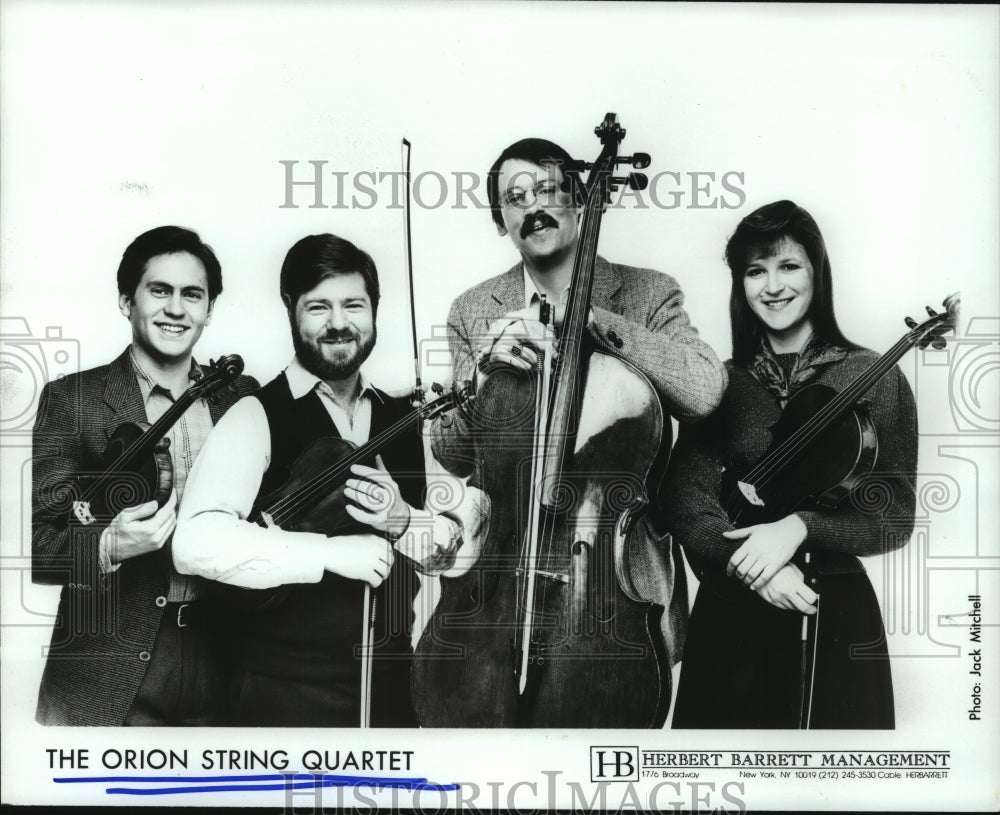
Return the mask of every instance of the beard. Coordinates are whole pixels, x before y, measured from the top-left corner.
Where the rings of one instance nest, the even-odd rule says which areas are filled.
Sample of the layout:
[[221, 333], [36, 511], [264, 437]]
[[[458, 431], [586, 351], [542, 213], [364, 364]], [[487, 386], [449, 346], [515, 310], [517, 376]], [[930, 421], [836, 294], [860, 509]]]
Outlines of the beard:
[[[297, 357], [305, 369], [321, 379], [328, 380], [342, 380], [354, 376], [370, 355], [375, 345], [377, 334], [376, 328], [372, 326], [372, 334], [367, 340], [362, 342], [360, 334], [352, 329], [336, 332], [328, 332], [312, 343], [303, 339], [297, 327], [293, 324], [292, 329], [293, 346]], [[357, 344], [357, 350], [350, 356], [336, 361], [328, 359], [322, 351], [323, 340], [336, 340], [338, 339], [353, 339]]]

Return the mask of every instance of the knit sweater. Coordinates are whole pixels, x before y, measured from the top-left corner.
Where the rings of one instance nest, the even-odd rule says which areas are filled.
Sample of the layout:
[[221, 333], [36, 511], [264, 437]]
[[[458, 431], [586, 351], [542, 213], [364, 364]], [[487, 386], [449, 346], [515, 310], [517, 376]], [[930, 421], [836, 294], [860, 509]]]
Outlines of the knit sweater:
[[[731, 556], [743, 542], [725, 539], [721, 533], [734, 528], [719, 500], [723, 468], [745, 473], [763, 457], [772, 441], [770, 429], [782, 414], [777, 400], [744, 367], [728, 361], [729, 384], [720, 407], [705, 421], [691, 425], [683, 425], [671, 459], [665, 494], [671, 496], [666, 509], [670, 529], [689, 557], [697, 573], [724, 570]], [[834, 509], [795, 510], [807, 527], [807, 547], [837, 552], [857, 557], [876, 555], [902, 546], [907, 542], [914, 520], [917, 449], [917, 418], [912, 390], [896, 365], [865, 395], [878, 438], [878, 452], [872, 475], [863, 480], [853, 495]], [[841, 390], [857, 378], [879, 357], [873, 352], [861, 349], [849, 351], [847, 358], [823, 368], [813, 382]]]

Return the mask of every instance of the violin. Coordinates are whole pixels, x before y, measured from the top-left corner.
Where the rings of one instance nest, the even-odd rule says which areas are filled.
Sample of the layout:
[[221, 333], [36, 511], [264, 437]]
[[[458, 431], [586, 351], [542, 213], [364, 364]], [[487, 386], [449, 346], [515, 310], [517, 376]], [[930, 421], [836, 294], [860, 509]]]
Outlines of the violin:
[[[490, 529], [477, 560], [462, 577], [441, 577], [441, 599], [416, 648], [411, 684], [413, 705], [423, 726], [496, 727], [653, 727], [663, 725], [669, 704], [670, 672], [660, 625], [663, 607], [640, 598], [625, 565], [630, 536], [637, 522], [647, 512], [670, 447], [670, 422], [650, 381], [625, 360], [596, 350], [586, 332], [601, 216], [618, 184], [643, 188], [645, 176], [613, 177], [613, 169], [623, 162], [642, 169], [650, 163], [647, 154], [619, 158], [618, 147], [625, 134], [613, 112], [594, 130], [604, 148], [595, 163], [563, 167], [567, 185], [586, 198], [565, 315], [553, 348], [540, 352], [538, 370], [524, 374], [501, 366], [481, 380], [470, 416], [482, 488], [491, 499]], [[590, 169], [586, 184], [577, 177], [582, 169]]]
[[946, 311], [939, 314], [927, 307], [929, 319], [918, 325], [914, 319], [906, 318], [909, 331], [855, 380], [839, 392], [820, 384], [812, 384], [802, 388], [790, 399], [773, 431], [773, 441], [765, 454], [751, 470], [738, 476], [725, 472], [721, 501], [731, 521], [740, 527], [779, 520], [804, 505], [823, 508], [835, 508], [843, 502], [874, 467], [878, 442], [875, 429], [862, 398], [912, 347], [943, 349], [946, 343], [943, 334], [954, 330], [959, 307], [959, 295], [953, 294], [944, 300]]
[[439, 397], [421, 405], [360, 446], [339, 437], [328, 437], [320, 439], [296, 459], [284, 485], [260, 498], [249, 519], [260, 526], [276, 526], [289, 531], [318, 532], [329, 537], [370, 531], [369, 527], [354, 520], [346, 513], [347, 500], [344, 496], [344, 486], [354, 464], [374, 465], [375, 457], [397, 438], [418, 428], [421, 422], [436, 417], [468, 401], [468, 390], [459, 387], [446, 394], [435, 384]]
[[243, 371], [244, 363], [240, 355], [228, 355], [210, 363], [200, 376], [151, 427], [147, 424], [123, 423], [115, 429], [102, 456], [102, 470], [96, 475], [87, 474], [75, 476], [77, 498], [72, 503], [72, 519], [85, 526], [95, 522], [99, 518], [112, 519], [125, 509], [155, 500], [160, 508], [169, 500], [173, 485], [173, 466], [169, 451], [170, 440], [165, 435], [195, 401], [234, 381]]

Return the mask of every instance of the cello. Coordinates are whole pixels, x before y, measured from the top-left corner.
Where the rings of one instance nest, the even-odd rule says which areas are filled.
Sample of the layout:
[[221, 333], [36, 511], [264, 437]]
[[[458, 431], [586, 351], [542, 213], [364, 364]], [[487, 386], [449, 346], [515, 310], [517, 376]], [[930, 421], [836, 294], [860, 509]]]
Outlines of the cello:
[[[416, 648], [411, 683], [414, 708], [423, 726], [498, 727], [657, 727], [663, 724], [669, 704], [670, 673], [660, 626], [663, 607], [643, 599], [630, 579], [626, 561], [631, 531], [649, 509], [670, 448], [670, 426], [659, 398], [648, 379], [624, 359], [595, 350], [586, 332], [600, 223], [611, 193], [624, 183], [642, 190], [646, 178], [638, 173], [622, 178], [611, 175], [618, 164], [648, 167], [649, 156], [618, 157], [618, 147], [625, 134], [613, 112], [594, 131], [604, 146], [595, 163], [563, 168], [572, 190], [586, 195], [565, 315], [554, 343], [540, 352], [537, 370], [524, 373], [503, 367], [486, 373], [469, 413], [480, 483], [492, 503], [491, 527], [478, 557], [464, 575], [442, 578], [441, 599]], [[590, 169], [586, 184], [577, 177], [581, 169]]]

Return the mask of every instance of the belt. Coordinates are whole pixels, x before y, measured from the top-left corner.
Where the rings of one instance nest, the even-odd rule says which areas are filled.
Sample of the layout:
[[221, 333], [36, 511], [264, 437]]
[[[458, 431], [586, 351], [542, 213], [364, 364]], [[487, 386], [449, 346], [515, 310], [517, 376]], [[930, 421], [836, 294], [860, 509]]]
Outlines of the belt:
[[199, 603], [195, 602], [168, 602], [164, 609], [164, 620], [173, 622], [177, 628], [185, 628], [197, 622], [202, 615], [203, 609]]

